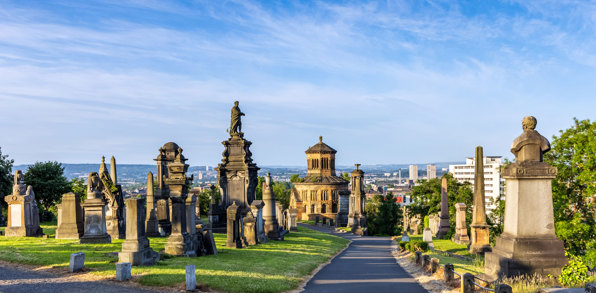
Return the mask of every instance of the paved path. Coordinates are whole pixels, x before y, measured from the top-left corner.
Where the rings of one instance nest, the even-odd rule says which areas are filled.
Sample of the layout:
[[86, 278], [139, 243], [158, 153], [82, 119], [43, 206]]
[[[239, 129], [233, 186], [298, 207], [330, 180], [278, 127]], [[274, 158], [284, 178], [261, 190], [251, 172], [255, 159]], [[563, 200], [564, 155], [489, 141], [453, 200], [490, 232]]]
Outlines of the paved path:
[[356, 292], [360, 293], [365, 292], [375, 293], [388, 292], [427, 292], [416, 280], [397, 264], [391, 252], [392, 240], [387, 237], [379, 237], [357, 236], [350, 233], [336, 233], [333, 229], [304, 225], [306, 227], [349, 239], [353, 241], [350, 246], [339, 255], [335, 259], [316, 274], [306, 285], [303, 292]]
[[38, 272], [18, 269], [0, 265], [0, 292], [46, 293], [55, 292], [65, 293], [76, 292], [81, 292], [90, 293], [95, 292], [108, 293], [125, 292], [142, 293], [155, 292], [132, 287], [127, 287], [116, 284], [110, 284], [109, 282], [93, 281], [77, 280], [76, 276], [70, 275], [60, 276], [42, 272]]

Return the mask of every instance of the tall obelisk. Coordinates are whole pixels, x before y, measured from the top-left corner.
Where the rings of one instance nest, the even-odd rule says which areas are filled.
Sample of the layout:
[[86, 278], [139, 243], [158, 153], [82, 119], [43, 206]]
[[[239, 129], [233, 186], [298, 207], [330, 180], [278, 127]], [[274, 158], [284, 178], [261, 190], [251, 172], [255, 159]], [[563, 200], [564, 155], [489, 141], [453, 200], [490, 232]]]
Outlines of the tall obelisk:
[[485, 198], [483, 150], [482, 146], [476, 147], [475, 160], [474, 194], [473, 197], [473, 215], [471, 227], [471, 238], [469, 252], [477, 254], [483, 254], [487, 251], [491, 251], [491, 247], [489, 243], [489, 227], [486, 221]]
[[450, 232], [449, 217], [448, 199], [447, 186], [447, 178], [443, 176], [441, 187], [441, 207], [440, 216], [439, 229], [436, 235], [436, 238], [443, 239], [446, 234]]

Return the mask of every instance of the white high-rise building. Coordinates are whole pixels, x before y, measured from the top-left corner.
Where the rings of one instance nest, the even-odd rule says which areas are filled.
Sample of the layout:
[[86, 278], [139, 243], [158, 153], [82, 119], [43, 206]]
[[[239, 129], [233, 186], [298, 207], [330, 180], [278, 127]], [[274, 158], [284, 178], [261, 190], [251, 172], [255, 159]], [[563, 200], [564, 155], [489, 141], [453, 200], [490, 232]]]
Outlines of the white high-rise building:
[[[493, 210], [496, 206], [490, 203], [499, 196], [503, 188], [503, 180], [500, 175], [500, 168], [502, 165], [502, 156], [484, 156], [484, 172], [485, 194], [485, 201], [487, 210]], [[474, 187], [475, 158], [466, 158], [466, 163], [462, 165], [449, 165], [449, 173], [451, 173], [458, 182], [470, 182], [473, 191]]]
[[436, 178], [436, 165], [432, 164], [428, 164], [430, 165], [427, 165], [427, 178], [428, 180]]
[[418, 166], [416, 165], [409, 165], [409, 179], [415, 181], [419, 180], [418, 179]]

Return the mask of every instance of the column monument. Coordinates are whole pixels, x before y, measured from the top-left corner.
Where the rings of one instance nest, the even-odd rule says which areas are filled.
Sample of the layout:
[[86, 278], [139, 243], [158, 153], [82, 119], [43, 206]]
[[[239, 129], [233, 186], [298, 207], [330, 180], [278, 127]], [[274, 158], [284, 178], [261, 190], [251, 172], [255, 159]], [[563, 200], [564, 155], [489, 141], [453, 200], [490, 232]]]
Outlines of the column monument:
[[487, 251], [492, 250], [489, 241], [489, 227], [486, 222], [485, 199], [484, 172], [484, 163], [483, 148], [479, 146], [476, 147], [475, 160], [474, 190], [473, 197], [474, 202], [473, 209], [473, 215], [471, 227], [471, 235], [469, 251], [475, 254], [483, 254]]
[[440, 239], [444, 238], [446, 234], [450, 232], [449, 217], [448, 199], [447, 186], [447, 178], [443, 176], [441, 187], [441, 208], [439, 220], [439, 228], [436, 237]]

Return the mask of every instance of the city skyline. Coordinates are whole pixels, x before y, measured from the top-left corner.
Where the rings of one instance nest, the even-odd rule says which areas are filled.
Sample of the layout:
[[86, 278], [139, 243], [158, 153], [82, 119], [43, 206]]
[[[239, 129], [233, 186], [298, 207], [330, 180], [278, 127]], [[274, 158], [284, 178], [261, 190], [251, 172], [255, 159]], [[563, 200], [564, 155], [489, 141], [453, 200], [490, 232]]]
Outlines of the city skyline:
[[322, 134], [324, 142], [337, 150], [337, 165], [401, 164], [462, 161], [474, 155], [474, 148], [482, 144], [487, 155], [511, 158], [510, 141], [521, 133], [521, 118], [531, 114], [538, 119], [537, 131], [549, 139], [573, 124], [573, 118], [594, 120], [596, 67], [596, 23], [591, 17], [596, 4], [552, 1], [533, 4], [520, 1], [482, 3], [470, 2], [351, 2], [347, 4], [312, 2], [276, 3], [240, 1], [210, 2], [97, 1], [48, 3], [7, 1], [0, 8], [0, 101], [3, 111], [0, 122], [2, 152], [19, 165], [51, 160], [67, 163], [95, 163], [114, 154], [119, 163], [152, 164], [160, 146], [171, 140], [181, 145], [191, 165], [217, 165], [221, 158], [233, 101], [240, 100], [245, 138], [252, 141], [253, 158], [258, 165], [305, 166], [304, 153]]

